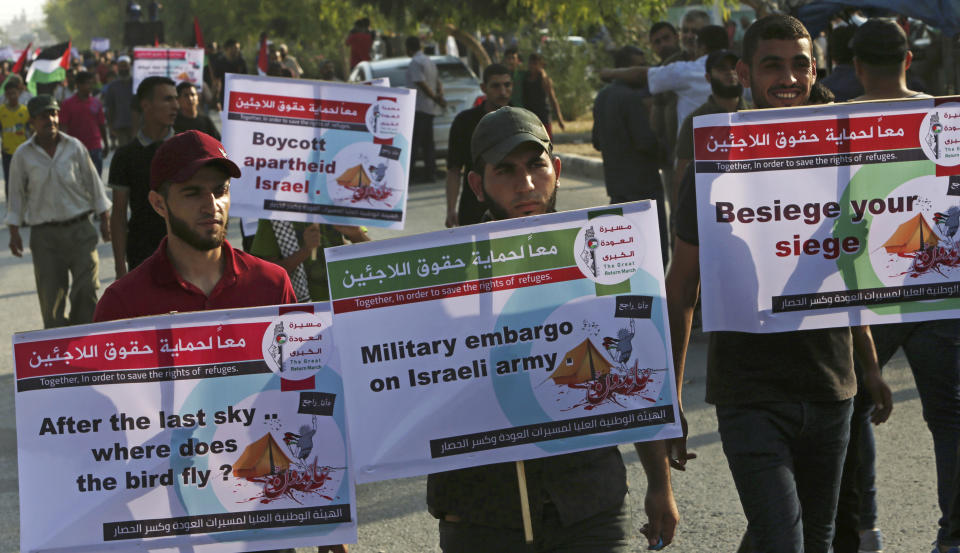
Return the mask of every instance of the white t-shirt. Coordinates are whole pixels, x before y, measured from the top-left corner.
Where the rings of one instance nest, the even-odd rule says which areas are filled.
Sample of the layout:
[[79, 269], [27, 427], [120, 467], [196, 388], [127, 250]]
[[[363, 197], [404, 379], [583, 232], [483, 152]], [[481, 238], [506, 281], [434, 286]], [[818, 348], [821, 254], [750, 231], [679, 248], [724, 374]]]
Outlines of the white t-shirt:
[[651, 94], [673, 91], [678, 95], [677, 108], [677, 121], [682, 122], [693, 111], [707, 101], [711, 93], [710, 83], [705, 78], [706, 70], [705, 66], [707, 56], [705, 55], [693, 61], [679, 61], [663, 66], [649, 68], [647, 76], [648, 86]]

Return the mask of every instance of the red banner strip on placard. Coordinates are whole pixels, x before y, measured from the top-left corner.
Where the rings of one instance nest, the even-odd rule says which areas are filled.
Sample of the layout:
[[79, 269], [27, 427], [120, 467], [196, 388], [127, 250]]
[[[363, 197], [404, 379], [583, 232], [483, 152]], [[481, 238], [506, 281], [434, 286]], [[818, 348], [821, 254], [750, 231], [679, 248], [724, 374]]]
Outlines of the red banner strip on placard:
[[795, 122], [785, 122], [704, 127], [695, 129], [695, 155], [697, 161], [744, 160], [791, 157], [918, 148], [920, 128], [924, 116], [923, 112], [900, 115], [841, 118]]
[[232, 113], [239, 113], [265, 115], [297, 119], [317, 119], [331, 121], [358, 123], [365, 123], [366, 115], [371, 104], [365, 103], [340, 101], [273, 95], [245, 92], [231, 92], [227, 109]]
[[163, 367], [189, 366], [263, 359], [262, 342], [269, 323], [259, 322], [123, 332], [16, 344], [14, 348], [18, 379], [96, 371], [105, 371]]

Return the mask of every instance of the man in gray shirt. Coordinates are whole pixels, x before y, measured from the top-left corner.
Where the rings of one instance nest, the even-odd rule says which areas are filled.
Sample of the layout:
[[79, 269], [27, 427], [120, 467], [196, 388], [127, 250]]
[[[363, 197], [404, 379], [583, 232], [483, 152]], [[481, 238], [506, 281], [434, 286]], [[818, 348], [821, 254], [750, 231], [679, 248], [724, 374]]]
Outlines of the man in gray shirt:
[[110, 132], [116, 139], [116, 147], [124, 146], [132, 140], [136, 131], [132, 113], [133, 83], [130, 68], [130, 58], [126, 55], [118, 57], [118, 77], [107, 86], [103, 96], [103, 102]]
[[442, 85], [439, 79], [437, 67], [430, 58], [423, 53], [419, 38], [411, 36], [407, 38], [405, 43], [407, 54], [412, 58], [406, 72], [406, 79], [408, 86], [417, 90], [413, 138], [410, 169], [411, 183], [413, 180], [414, 164], [417, 159], [422, 159], [424, 164], [423, 182], [433, 182], [436, 170], [433, 124], [435, 116], [442, 114], [447, 105], [443, 96]]

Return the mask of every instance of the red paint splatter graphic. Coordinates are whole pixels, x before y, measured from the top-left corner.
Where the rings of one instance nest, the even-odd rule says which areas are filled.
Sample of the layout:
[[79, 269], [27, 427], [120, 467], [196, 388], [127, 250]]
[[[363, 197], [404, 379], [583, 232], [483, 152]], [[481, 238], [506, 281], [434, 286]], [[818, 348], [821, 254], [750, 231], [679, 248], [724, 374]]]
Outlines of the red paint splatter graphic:
[[902, 257], [912, 257], [913, 259], [910, 268], [905, 274], [909, 274], [910, 277], [916, 278], [923, 274], [933, 271], [945, 277], [947, 276], [943, 271], [944, 268], [960, 266], [960, 250], [955, 246], [948, 248], [938, 245], [928, 247], [910, 254], [901, 254]]
[[247, 481], [259, 483], [263, 486], [262, 495], [250, 499], [259, 499], [261, 503], [268, 503], [286, 497], [300, 504], [297, 494], [316, 494], [325, 499], [332, 501], [332, 497], [322, 494], [322, 489], [327, 482], [331, 480], [331, 473], [334, 469], [330, 467], [318, 467], [316, 457], [313, 462], [303, 471], [290, 468], [271, 475], [247, 478]]
[[366, 200], [369, 201], [384, 201], [392, 195], [393, 190], [385, 186], [378, 187], [372, 186], [364, 186], [355, 189], [351, 198], [351, 202], [355, 203]]
[[886, 251], [899, 257], [912, 259], [909, 269], [903, 273], [913, 278], [932, 272], [945, 276], [944, 269], [960, 266], [960, 249], [954, 239], [960, 226], [960, 206], [951, 206], [947, 211], [934, 213], [933, 220], [935, 225], [930, 225], [923, 214], [919, 213], [900, 225], [883, 245]]
[[[362, 163], [349, 168], [340, 176], [335, 179], [338, 185], [348, 190], [352, 190], [352, 194], [349, 198], [351, 203], [357, 203], [363, 201], [372, 202], [386, 202], [394, 191], [383, 182], [387, 171], [386, 167], [383, 163], [377, 166], [369, 165], [365, 168]], [[391, 207], [388, 203], [386, 207]]]
[[655, 398], [648, 397], [643, 395], [647, 387], [652, 381], [652, 369], [639, 369], [636, 361], [634, 366], [624, 375], [611, 372], [597, 377], [596, 379], [580, 383], [568, 383], [569, 388], [585, 390], [586, 394], [584, 400], [577, 404], [573, 408], [582, 407], [586, 410], [591, 410], [606, 403], [611, 402], [621, 407], [626, 407], [618, 400], [623, 397], [638, 396], [650, 402], [656, 402]]

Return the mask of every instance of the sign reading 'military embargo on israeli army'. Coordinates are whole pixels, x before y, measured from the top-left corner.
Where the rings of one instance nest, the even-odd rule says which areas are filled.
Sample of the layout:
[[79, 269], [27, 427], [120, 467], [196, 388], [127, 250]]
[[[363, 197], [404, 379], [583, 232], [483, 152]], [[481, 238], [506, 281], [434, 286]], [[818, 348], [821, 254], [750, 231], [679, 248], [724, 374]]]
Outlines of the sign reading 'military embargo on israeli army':
[[641, 202], [600, 210], [585, 210], [503, 221], [410, 237], [327, 250], [328, 273], [350, 424], [351, 444], [358, 482], [373, 481], [501, 462], [535, 458], [623, 443], [680, 436], [655, 203]]

